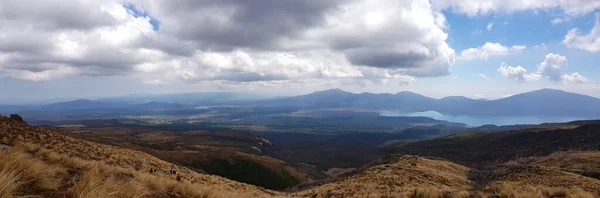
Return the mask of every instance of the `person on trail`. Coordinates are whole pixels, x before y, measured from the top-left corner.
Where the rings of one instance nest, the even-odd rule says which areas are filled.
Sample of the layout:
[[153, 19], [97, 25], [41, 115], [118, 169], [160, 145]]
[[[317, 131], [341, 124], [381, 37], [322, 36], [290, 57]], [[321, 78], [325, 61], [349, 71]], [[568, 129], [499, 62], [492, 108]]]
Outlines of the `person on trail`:
[[179, 182], [181, 182], [181, 176], [178, 174], [177, 173], [176, 180]]
[[150, 168], [150, 173], [153, 173], [153, 168]]

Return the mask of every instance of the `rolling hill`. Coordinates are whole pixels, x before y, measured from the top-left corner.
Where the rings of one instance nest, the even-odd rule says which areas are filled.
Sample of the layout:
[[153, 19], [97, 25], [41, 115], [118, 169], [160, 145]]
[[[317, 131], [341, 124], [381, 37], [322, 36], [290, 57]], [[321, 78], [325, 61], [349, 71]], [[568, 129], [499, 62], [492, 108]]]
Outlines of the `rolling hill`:
[[197, 131], [175, 132], [160, 130], [149, 127], [139, 127], [131, 126], [127, 127], [108, 121], [96, 121], [89, 124], [67, 125], [59, 125], [56, 129], [64, 134], [80, 139], [142, 151], [163, 160], [190, 168], [197, 172], [220, 176], [237, 181], [255, 185], [270, 189], [280, 190], [291, 187], [303, 182], [311, 181], [321, 175], [311, 175], [312, 170], [308, 170], [298, 165], [267, 156], [259, 156], [272, 145], [268, 140], [251, 134], [247, 132], [235, 131]]
[[[279, 193], [254, 186], [229, 180], [221, 177], [197, 173], [187, 168], [164, 161], [140, 151], [96, 143], [70, 137], [53, 130], [40, 127], [30, 126], [24, 123], [0, 116], [0, 142], [4, 148], [0, 153], [0, 197], [24, 196], [33, 197], [159, 197], [270, 197]], [[176, 182], [175, 175], [170, 174], [170, 170], [175, 170], [183, 178], [183, 182]], [[150, 173], [151, 168], [157, 172]]]
[[391, 155], [375, 161], [358, 170], [345, 174], [326, 182], [311, 184], [292, 194], [304, 197], [597, 197], [600, 192], [600, 180], [579, 175], [552, 168], [537, 166], [515, 166], [487, 167], [487, 169], [475, 169], [453, 163], [445, 160], [428, 158], [410, 155]]
[[[168, 162], [144, 152], [120, 146], [101, 144], [67, 136], [55, 130], [38, 127], [0, 116], [0, 197], [195, 197], [396, 197], [599, 197], [600, 181], [577, 171], [595, 171], [584, 167], [594, 167], [599, 160], [597, 152], [593, 151], [570, 153], [559, 153], [527, 159], [521, 158], [501, 164], [476, 168], [457, 164], [450, 161], [435, 158], [410, 155], [390, 155], [376, 160], [357, 170], [342, 174], [326, 180], [305, 183], [285, 192], [268, 190], [216, 176], [199, 173], [189, 168]], [[538, 132], [540, 137], [537, 141], [551, 146], [556, 140], [550, 131], [539, 129], [529, 129]], [[597, 130], [593, 126], [584, 125], [558, 128], [552, 130]], [[169, 156], [176, 156], [182, 154], [186, 159], [185, 151], [170, 151]], [[225, 160], [236, 160], [228, 153], [218, 153]], [[233, 167], [239, 171], [252, 172], [252, 167]], [[176, 181], [173, 169], [181, 176], [182, 181]], [[466, 134], [461, 137], [468, 139], [472, 134]], [[269, 178], [255, 177], [262, 180]], [[591, 141], [586, 145], [594, 145]]]
[[438, 157], [443, 158], [461, 164], [471, 166], [485, 165], [502, 163], [520, 158], [540, 156], [546, 156], [555, 152], [575, 150], [580, 151], [600, 151], [600, 124], [593, 122], [585, 123], [587, 122], [573, 122], [562, 124], [553, 124], [533, 126], [520, 129], [497, 132], [474, 132], [460, 133], [443, 137], [388, 146], [384, 149], [389, 152], [394, 153]]

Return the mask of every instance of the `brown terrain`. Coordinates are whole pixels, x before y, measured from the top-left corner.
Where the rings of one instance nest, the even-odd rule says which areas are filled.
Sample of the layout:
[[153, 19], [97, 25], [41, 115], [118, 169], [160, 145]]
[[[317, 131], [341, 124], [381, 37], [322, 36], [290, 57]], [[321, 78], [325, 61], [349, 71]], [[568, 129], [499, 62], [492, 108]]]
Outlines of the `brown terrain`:
[[[140, 151], [95, 143], [66, 136], [53, 130], [32, 126], [0, 116], [0, 142], [11, 147], [1, 154], [0, 167], [0, 197], [23, 196], [54, 197], [223, 197], [268, 197], [282, 194], [277, 192], [215, 176], [197, 173], [187, 168], [172, 164]], [[170, 170], [175, 170], [183, 179], [181, 183], [175, 180], [176, 175], [170, 174]], [[153, 173], [149, 172], [150, 168], [158, 170]]]
[[278, 159], [267, 156], [260, 155], [263, 150], [271, 145], [269, 141], [246, 132], [240, 132], [236, 131], [228, 132], [197, 131], [173, 132], [143, 128], [145, 129], [108, 126], [65, 125], [56, 127], [58, 131], [73, 137], [99, 143], [107, 144], [142, 151], [169, 162], [188, 167], [198, 172], [222, 176], [230, 179], [271, 189], [280, 190], [294, 186], [304, 182], [309, 182], [324, 175], [313, 175], [314, 170], [307, 170], [303, 167]]
[[[309, 182], [284, 192], [270, 190], [212, 175], [197, 172], [185, 165], [174, 164], [145, 152], [120, 146], [103, 144], [71, 137], [52, 129], [30, 126], [25, 123], [0, 116], [0, 171], [0, 197], [180, 197], [599, 197], [600, 181], [591, 177], [584, 176], [576, 172], [595, 172], [598, 167], [597, 158], [599, 154], [594, 151], [553, 153], [549, 155], [520, 158], [493, 166], [474, 168], [437, 158], [429, 158], [412, 155], [392, 155], [372, 162], [361, 168], [324, 181]], [[183, 177], [181, 182], [176, 181], [170, 170], [174, 170]], [[168, 151], [175, 156], [178, 151]], [[217, 147], [209, 147], [201, 149], [213, 149]], [[158, 171], [150, 173], [151, 168]]]

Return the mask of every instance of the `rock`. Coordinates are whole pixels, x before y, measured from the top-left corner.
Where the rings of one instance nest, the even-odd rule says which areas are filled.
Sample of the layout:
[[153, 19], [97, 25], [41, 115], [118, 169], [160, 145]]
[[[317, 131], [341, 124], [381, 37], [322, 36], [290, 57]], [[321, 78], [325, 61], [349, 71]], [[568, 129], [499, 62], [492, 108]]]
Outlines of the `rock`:
[[20, 122], [25, 122], [23, 118], [24, 117], [19, 116], [21, 115], [15, 114], [11, 114], [10, 117], [10, 119]]
[[133, 174], [129, 173], [118, 173], [116, 176], [117, 179], [125, 181], [129, 181], [135, 178]]
[[13, 147], [10, 145], [8, 145], [0, 143], [0, 151], [6, 151], [11, 149]]

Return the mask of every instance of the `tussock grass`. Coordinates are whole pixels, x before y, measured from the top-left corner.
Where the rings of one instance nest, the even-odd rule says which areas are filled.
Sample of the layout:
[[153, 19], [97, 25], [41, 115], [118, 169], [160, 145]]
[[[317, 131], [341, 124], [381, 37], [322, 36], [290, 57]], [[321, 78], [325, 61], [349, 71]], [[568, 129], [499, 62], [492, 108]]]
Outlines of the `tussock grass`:
[[[198, 198], [273, 197], [424, 197], [575, 197], [579, 198], [598, 197], [597, 191], [600, 181], [552, 168], [541, 167], [511, 170], [499, 179], [494, 181], [485, 189], [473, 188], [473, 179], [469, 175], [472, 169], [448, 161], [429, 159], [416, 156], [391, 156], [373, 163], [358, 171], [354, 171], [343, 176], [298, 192], [286, 193], [266, 190], [258, 187], [229, 180], [221, 177], [199, 174], [187, 169], [161, 160], [143, 152], [95, 143], [68, 137], [54, 131], [13, 122], [0, 116], [0, 139], [2, 143], [13, 145], [8, 151], [0, 151], [0, 198], [17, 197], [75, 197], [79, 198], [114, 197], [185, 197]], [[172, 167], [184, 177], [183, 181], [178, 182], [168, 172]], [[147, 173], [150, 167], [158, 169], [156, 173]]]
[[66, 193], [68, 197], [89, 198], [97, 198], [101, 197], [108, 198], [137, 197], [143, 197], [147, 195], [149, 191], [142, 185], [138, 182], [133, 182], [117, 178], [116, 176], [107, 176], [99, 169], [94, 169], [85, 172], [80, 176], [73, 179], [77, 181]]
[[59, 177], [65, 170], [56, 166], [51, 165], [39, 160], [24, 152], [14, 149], [7, 151], [0, 151], [0, 173], [3, 180], [13, 182], [0, 182], [2, 185], [6, 185], [6, 187], [2, 187], [6, 193], [17, 190], [27, 193], [30, 192], [54, 190], [58, 188], [60, 182]]
[[0, 173], [0, 197], [2, 198], [6, 198], [11, 197], [19, 186], [20, 184], [18, 176], [15, 172], [5, 170], [1, 170]]
[[577, 187], [569, 188], [556, 188], [544, 186], [520, 185], [514, 183], [506, 182], [501, 182], [495, 185], [489, 190], [493, 192], [501, 197], [558, 197], [581, 198], [594, 198], [598, 196]]
[[[52, 130], [15, 122], [0, 115], [0, 143], [13, 146], [9, 150], [0, 152], [0, 198], [16, 196], [50, 197], [169, 197], [272, 197], [282, 194], [254, 186], [233, 181], [220, 177], [196, 173], [184, 167], [177, 166], [140, 151], [95, 143], [66, 136]], [[169, 174], [169, 169], [174, 169], [183, 177], [183, 181], [177, 182], [174, 175]], [[150, 167], [159, 171], [149, 174]]]

